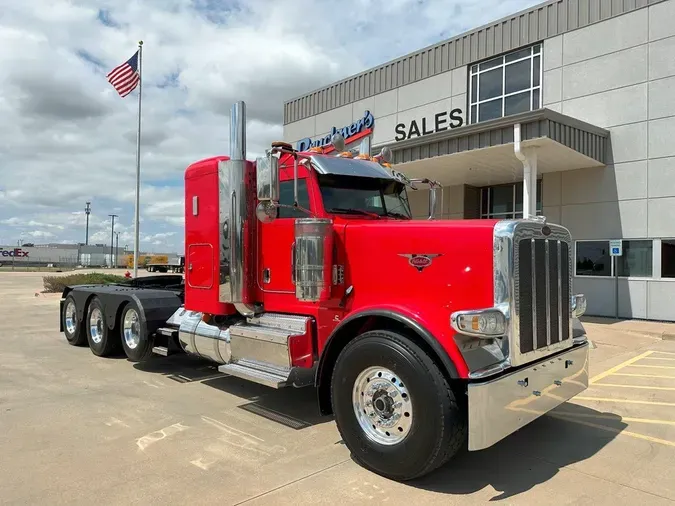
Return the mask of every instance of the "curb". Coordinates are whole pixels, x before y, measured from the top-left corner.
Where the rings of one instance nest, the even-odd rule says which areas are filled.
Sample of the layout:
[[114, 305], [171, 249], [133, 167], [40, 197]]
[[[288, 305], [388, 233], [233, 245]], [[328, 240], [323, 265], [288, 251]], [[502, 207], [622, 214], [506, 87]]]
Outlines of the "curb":
[[642, 331], [636, 330], [630, 329], [632, 330], [622, 330], [623, 332], [650, 337], [657, 339], [672, 341], [675, 341], [675, 333], [668, 331]]

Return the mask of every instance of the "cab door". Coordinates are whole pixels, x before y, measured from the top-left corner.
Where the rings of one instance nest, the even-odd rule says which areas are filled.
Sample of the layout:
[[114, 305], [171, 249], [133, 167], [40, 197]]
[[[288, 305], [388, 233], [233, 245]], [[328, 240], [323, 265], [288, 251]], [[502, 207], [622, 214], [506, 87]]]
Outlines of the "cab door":
[[[265, 306], [278, 300], [288, 302], [288, 297], [295, 299], [295, 287], [293, 277], [293, 270], [294, 224], [296, 218], [308, 217], [308, 214], [302, 211], [280, 206], [277, 210], [277, 218], [269, 223], [261, 223], [262, 228], [261, 259], [259, 264], [258, 283], [263, 292]], [[292, 207], [294, 198], [294, 183], [292, 179], [280, 182], [280, 197], [279, 204]], [[298, 204], [305, 209], [311, 210], [308, 187], [306, 178], [298, 178]]]

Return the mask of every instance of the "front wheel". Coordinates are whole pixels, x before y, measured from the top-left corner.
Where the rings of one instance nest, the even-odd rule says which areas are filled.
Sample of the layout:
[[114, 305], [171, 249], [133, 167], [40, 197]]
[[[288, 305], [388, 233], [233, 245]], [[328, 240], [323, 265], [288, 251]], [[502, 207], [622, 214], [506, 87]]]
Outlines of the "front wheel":
[[393, 480], [404, 481], [423, 476], [445, 463], [466, 444], [466, 414], [459, 406], [446, 379], [430, 357], [416, 344], [399, 333], [383, 330], [375, 330], [363, 334], [348, 344], [337, 359], [331, 383], [333, 410], [338, 428], [346, 445], [357, 462], [367, 469]]

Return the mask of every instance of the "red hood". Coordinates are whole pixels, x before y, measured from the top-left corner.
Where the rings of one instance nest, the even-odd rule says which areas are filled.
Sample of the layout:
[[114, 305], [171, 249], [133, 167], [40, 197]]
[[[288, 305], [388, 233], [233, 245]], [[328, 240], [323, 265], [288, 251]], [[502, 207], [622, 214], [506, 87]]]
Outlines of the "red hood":
[[493, 229], [498, 220], [414, 221], [351, 220], [344, 225], [344, 245], [348, 262], [345, 266], [345, 285], [355, 287], [347, 308], [350, 312], [378, 308], [400, 312], [414, 319], [442, 341], [451, 338], [450, 315], [457, 310], [489, 307], [493, 306]]

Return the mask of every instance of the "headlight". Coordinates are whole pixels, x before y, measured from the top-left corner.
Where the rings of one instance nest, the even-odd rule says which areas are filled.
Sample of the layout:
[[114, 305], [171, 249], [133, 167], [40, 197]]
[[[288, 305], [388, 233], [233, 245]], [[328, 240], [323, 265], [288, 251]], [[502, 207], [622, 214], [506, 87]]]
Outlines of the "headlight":
[[488, 338], [501, 337], [506, 333], [507, 323], [506, 318], [503, 312], [497, 309], [485, 309], [487, 310], [467, 311], [459, 311], [451, 315], [451, 325], [457, 332], [478, 337]]
[[585, 295], [581, 294], [577, 295], [573, 295], [571, 304], [572, 306], [572, 314], [574, 318], [578, 318], [586, 313], [587, 303]]

